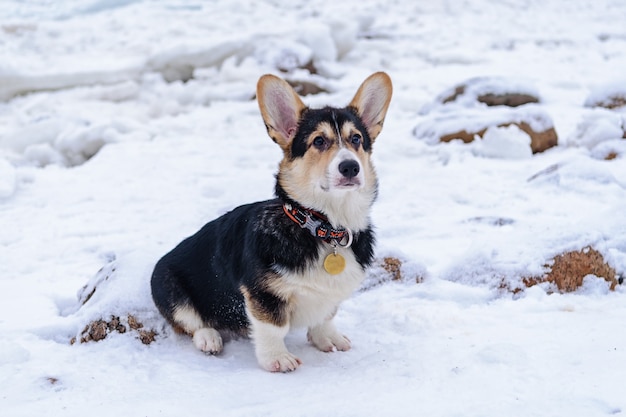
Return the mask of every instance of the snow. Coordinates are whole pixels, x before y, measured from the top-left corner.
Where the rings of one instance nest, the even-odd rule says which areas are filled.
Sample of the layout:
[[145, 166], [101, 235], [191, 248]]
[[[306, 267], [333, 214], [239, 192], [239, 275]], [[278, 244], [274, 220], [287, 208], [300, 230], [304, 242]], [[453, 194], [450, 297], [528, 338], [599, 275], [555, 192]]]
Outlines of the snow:
[[626, 130], [625, 127], [626, 113], [619, 114], [602, 108], [594, 109], [583, 115], [581, 121], [577, 124], [576, 129], [568, 141], [574, 145], [591, 149], [602, 143], [616, 139], [621, 139]]
[[478, 149], [478, 154], [488, 157], [507, 159], [520, 159], [532, 157], [532, 152], [530, 147], [531, 139], [529, 135], [524, 132], [516, 125], [511, 125], [504, 127], [490, 127], [486, 130], [483, 138], [479, 142], [481, 146]]
[[584, 105], [590, 107], [595, 107], [598, 105], [610, 105], [615, 100], [620, 98], [623, 103], [626, 99], [626, 78], [618, 78], [616, 79], [604, 84], [600, 84], [594, 87], [585, 101]]
[[[589, 275], [576, 293], [561, 294], [545, 283], [512, 295], [501, 288], [518, 288], [524, 277], [540, 275], [554, 256], [592, 245], [620, 275], [626, 275], [626, 172], [625, 109], [590, 108], [588, 104], [624, 91], [622, 70], [626, 65], [626, 4], [618, 0], [417, 2], [229, 1], [72, 0], [63, 2], [4, 0], [0, 14], [0, 321], [0, 407], [3, 416], [61, 415], [74, 416], [213, 414], [235, 416], [384, 416], [620, 415], [625, 413], [626, 335], [621, 331], [626, 313], [626, 290]], [[321, 353], [307, 343], [304, 330], [293, 330], [286, 344], [304, 363], [294, 374], [270, 374], [259, 369], [249, 339], [228, 340], [223, 355], [208, 358], [196, 350], [188, 337], [174, 334], [157, 313], [150, 296], [149, 276], [157, 259], [206, 222], [240, 204], [270, 198], [281, 151], [267, 136], [254, 97], [257, 77], [268, 72], [319, 84], [330, 92], [303, 98], [311, 106], [346, 105], [364, 78], [379, 69], [390, 73], [395, 95], [373, 153], [381, 188], [371, 216], [377, 230], [377, 262], [388, 256], [401, 260], [402, 281], [392, 282], [378, 263], [371, 268], [363, 287], [340, 307], [336, 324], [353, 342], [350, 352]], [[453, 128], [473, 129], [477, 114], [498, 126], [501, 115], [517, 115], [557, 129], [559, 146], [531, 156], [528, 136], [515, 126], [489, 128], [480, 141], [438, 143], [432, 138]], [[490, 90], [538, 94], [541, 103], [513, 109], [478, 106], [468, 99], [436, 106], [437, 97], [463, 81], [488, 77]], [[105, 341], [69, 344], [92, 321], [117, 316], [127, 325], [129, 313], [158, 334], [154, 343], [143, 345], [136, 330], [109, 334]], [[312, 75], [303, 68], [310, 60], [319, 73]]]

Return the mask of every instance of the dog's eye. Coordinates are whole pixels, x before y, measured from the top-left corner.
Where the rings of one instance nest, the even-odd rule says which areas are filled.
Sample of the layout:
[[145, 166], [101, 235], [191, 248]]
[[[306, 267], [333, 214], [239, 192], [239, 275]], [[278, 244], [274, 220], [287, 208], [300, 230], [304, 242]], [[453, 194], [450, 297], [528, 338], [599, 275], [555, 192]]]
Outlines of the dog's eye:
[[321, 149], [325, 147], [325, 143], [326, 143], [325, 139], [321, 136], [318, 136], [313, 139], [313, 144], [316, 148]]
[[351, 138], [351, 143], [356, 146], [360, 145], [362, 139], [361, 135], [357, 134], [354, 134]]

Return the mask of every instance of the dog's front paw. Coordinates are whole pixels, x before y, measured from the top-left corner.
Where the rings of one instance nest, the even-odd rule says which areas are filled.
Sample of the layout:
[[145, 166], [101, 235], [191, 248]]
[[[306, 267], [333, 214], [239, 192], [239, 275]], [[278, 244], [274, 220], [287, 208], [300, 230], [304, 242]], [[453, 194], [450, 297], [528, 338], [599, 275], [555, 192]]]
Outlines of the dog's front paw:
[[203, 328], [194, 332], [193, 337], [193, 342], [196, 347], [203, 352], [209, 354], [214, 355], [218, 354], [222, 351], [223, 347], [223, 342], [221, 336], [218, 331], [212, 328]]
[[340, 351], [348, 351], [351, 347], [351, 341], [345, 336], [335, 331], [327, 332], [323, 331], [323, 329], [315, 328], [314, 329], [310, 329], [307, 335], [309, 341], [320, 350], [324, 352], [331, 352], [335, 350]]
[[258, 358], [259, 363], [262, 367], [268, 371], [273, 372], [290, 372], [295, 370], [302, 364], [301, 360], [290, 353], [288, 351], [273, 355], [264, 355]]
[[349, 338], [344, 335], [338, 334], [337, 333], [337, 337], [333, 339], [331, 339], [331, 341], [338, 351], [347, 351], [351, 349], [351, 342]]

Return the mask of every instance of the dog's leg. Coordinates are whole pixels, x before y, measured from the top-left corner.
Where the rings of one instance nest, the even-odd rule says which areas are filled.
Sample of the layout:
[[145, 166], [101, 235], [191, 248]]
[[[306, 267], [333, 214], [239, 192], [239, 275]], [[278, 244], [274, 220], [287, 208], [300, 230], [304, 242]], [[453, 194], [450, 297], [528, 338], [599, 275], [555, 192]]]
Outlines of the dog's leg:
[[289, 372], [295, 370], [301, 363], [300, 359], [291, 354], [285, 346], [284, 339], [290, 329], [288, 306], [285, 300], [269, 292], [261, 291], [250, 292], [246, 287], [242, 287], [242, 292], [244, 296], [247, 316], [250, 323], [250, 335], [254, 342], [257, 360], [261, 367], [272, 372]]
[[337, 331], [331, 317], [326, 320], [321, 324], [308, 328], [307, 337], [310, 342], [320, 350], [326, 352], [330, 352], [334, 350], [343, 351], [348, 351], [351, 347], [351, 343], [348, 338]]
[[256, 319], [252, 317], [251, 324], [251, 336], [254, 341], [256, 357], [260, 366], [269, 371], [274, 372], [287, 372], [294, 371], [302, 363], [300, 359], [296, 357], [287, 350], [284, 342], [284, 338], [287, 334], [289, 330], [289, 325], [279, 326]]
[[187, 333], [191, 335], [194, 345], [200, 350], [205, 353], [213, 355], [218, 354], [223, 350], [223, 342], [221, 336], [217, 330], [206, 325], [194, 308], [188, 306], [176, 307], [173, 317], [175, 323], [179, 326]]

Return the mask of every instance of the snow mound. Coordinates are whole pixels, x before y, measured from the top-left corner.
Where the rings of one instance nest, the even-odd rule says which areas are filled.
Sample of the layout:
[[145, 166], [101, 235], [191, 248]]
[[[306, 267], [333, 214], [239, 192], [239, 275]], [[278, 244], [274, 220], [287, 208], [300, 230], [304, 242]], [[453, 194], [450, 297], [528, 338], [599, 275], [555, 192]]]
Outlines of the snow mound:
[[82, 70], [74, 68], [70, 71], [66, 71], [33, 73], [22, 72], [18, 70], [8, 69], [0, 67], [0, 101], [8, 100], [18, 95], [26, 94], [41, 91], [59, 90], [78, 86], [89, 85], [114, 84], [130, 80], [138, 79], [143, 70], [138, 66], [119, 66], [100, 70], [92, 70], [86, 69]]
[[136, 129], [137, 125], [133, 122], [128, 123], [123, 119], [115, 120], [87, 120], [66, 115], [57, 114], [37, 120], [37, 119], [15, 126], [7, 132], [2, 142], [6, 152], [16, 164], [30, 164], [41, 167], [52, 164], [69, 167], [81, 165], [99, 152], [101, 148], [108, 144], [134, 140], [145, 140], [149, 138], [149, 134], [145, 131]]
[[448, 89], [439, 94], [432, 103], [426, 106], [422, 109], [422, 113], [427, 113], [442, 105], [463, 107], [502, 106], [516, 107], [522, 105], [532, 103], [537, 103], [540, 101], [538, 89], [529, 81], [521, 79], [515, 78], [491, 76], [484, 76], [482, 77], [475, 77]]
[[[145, 74], [158, 73], [168, 82], [182, 81], [187, 82], [195, 77], [197, 71], [205, 71], [210, 68], [220, 71], [227, 61], [254, 66], [255, 77], [269, 71], [292, 72], [311, 65], [324, 68], [325, 64], [334, 62], [347, 54], [355, 47], [359, 33], [372, 22], [362, 18], [346, 25], [333, 21], [329, 23], [311, 20], [293, 28], [288, 27], [279, 32], [255, 32], [237, 37], [227, 38], [220, 36], [212, 40], [187, 39], [179, 44], [166, 43], [163, 47], [157, 47], [151, 52], [145, 51], [141, 55], [123, 58], [113, 55], [99, 58], [96, 66], [93, 60], [76, 61], [59, 53], [53, 58], [60, 62], [66, 60], [66, 65], [48, 66], [21, 66], [8, 59], [0, 62], [0, 100], [8, 100], [16, 96], [35, 92], [65, 89], [81, 86], [106, 85], [130, 81], [139, 81]], [[43, 45], [50, 40], [37, 39]]]
[[585, 100], [584, 105], [586, 107], [603, 107], [609, 109], [621, 109], [626, 108], [626, 79], [621, 79], [606, 83], [598, 86], [593, 89]]
[[185, 44], [173, 47], [167, 50], [161, 51], [147, 59], [144, 71], [160, 73], [166, 81], [170, 82], [177, 81], [181, 81], [185, 82], [193, 78], [194, 70], [198, 68], [217, 67], [221, 66], [226, 59], [235, 56], [242, 59], [252, 53], [252, 40], [243, 38], [245, 39], [229, 39], [212, 42], [203, 42], [197, 45]]
[[[61, 90], [47, 94], [34, 106], [29, 105], [27, 99], [15, 98], [16, 105], [23, 108], [9, 117], [0, 140], [0, 151], [8, 154], [7, 159], [18, 165], [25, 164], [44, 166], [52, 164], [70, 167], [85, 163], [105, 145], [133, 140], [145, 140], [156, 136], [160, 119], [180, 115], [222, 100], [248, 101], [255, 96], [255, 83], [250, 81], [267, 72], [279, 72], [303, 94], [328, 91], [333, 88], [325, 77], [336, 75], [324, 69], [355, 47], [359, 33], [367, 24], [367, 19], [358, 20], [348, 25], [310, 21], [295, 29], [287, 27], [278, 32], [261, 32], [228, 38], [220, 37], [213, 40], [186, 40], [177, 44], [167, 43], [132, 59], [102, 59], [96, 71], [93, 61], [88, 60], [49, 67], [20, 67], [7, 61], [0, 63], [0, 100], [8, 100], [18, 95], [44, 91]], [[85, 104], [84, 109], [77, 110], [65, 103], [77, 99]], [[130, 106], [133, 101], [140, 107]]]
[[[458, 139], [466, 143], [472, 142], [477, 137], [482, 137], [490, 127], [503, 127], [515, 124], [531, 137], [529, 145], [533, 152], [539, 152], [555, 145], [557, 140], [552, 119], [547, 113], [544, 108], [538, 105], [530, 104], [514, 108], [503, 107], [461, 109], [449, 109], [436, 112], [423, 118], [421, 122], [414, 128], [413, 135], [431, 145]], [[513, 135], [512, 142], [519, 142], [519, 136], [516, 129], [501, 132], [500, 138], [509, 134]], [[492, 135], [490, 142], [496, 137]]]
[[617, 113], [603, 109], [594, 109], [588, 111], [583, 114], [582, 119], [577, 125], [575, 130], [568, 139], [568, 143], [574, 146], [582, 147], [590, 149], [603, 142], [622, 138], [626, 136], [626, 116], [622, 114]]
[[[483, 144], [476, 147], [476, 152], [482, 156], [510, 158], [527, 157], [528, 153], [525, 148], [531, 149], [531, 154], [544, 151], [556, 145], [558, 140], [552, 119], [543, 106], [536, 104], [540, 101], [537, 89], [526, 80], [503, 77], [475, 77], [463, 83], [444, 91], [431, 103], [422, 108], [422, 121], [414, 128], [413, 135], [431, 144], [459, 139], [466, 143], [472, 142], [477, 138], [483, 138]], [[500, 129], [511, 125], [516, 125], [518, 128]]]
[[138, 263], [136, 259], [125, 257], [119, 258], [114, 254], [110, 254], [107, 263], [78, 291], [76, 302], [67, 306], [61, 313], [66, 318], [65, 327], [61, 332], [69, 337], [68, 341], [85, 343], [105, 339], [111, 332], [127, 333], [146, 344], [152, 341], [159, 335], [167, 334], [165, 322], [158, 312], [152, 300], [150, 286], [151, 270], [147, 270], [146, 259]]
[[479, 140], [473, 150], [478, 155], [492, 158], [509, 159], [522, 159], [532, 157], [531, 142], [531, 137], [516, 125], [511, 125], [502, 127], [494, 126], [488, 127], [483, 135], [482, 140]]
[[622, 159], [626, 158], [626, 140], [622, 139], [616, 140], [610, 140], [602, 142], [594, 147], [591, 151], [591, 156], [596, 159], [605, 160]]
[[[599, 251], [589, 246], [574, 250], [568, 249], [572, 245], [564, 245], [561, 252], [549, 258], [542, 259], [540, 254], [536, 259], [535, 264], [520, 265], [507, 261], [506, 257], [496, 251], [489, 252], [479, 249], [467, 252], [464, 257], [444, 271], [442, 275], [444, 279], [469, 285], [487, 287], [495, 291], [518, 295], [535, 286], [549, 293], [558, 292], [574, 292], [585, 294], [589, 288], [600, 288], [608, 290], [614, 290], [621, 280], [615, 269], [610, 255], [606, 257]], [[600, 284], [590, 282], [592, 277], [603, 282]], [[601, 244], [603, 252], [607, 250], [606, 245]]]
[[541, 132], [553, 128], [554, 124], [552, 120], [542, 107], [534, 105], [529, 105], [512, 109], [507, 107], [488, 109], [475, 109], [442, 111], [426, 117], [414, 128], [413, 135], [431, 145], [439, 143], [441, 138], [459, 132], [479, 132], [491, 126], [500, 126], [505, 124], [527, 122], [534, 131]]

